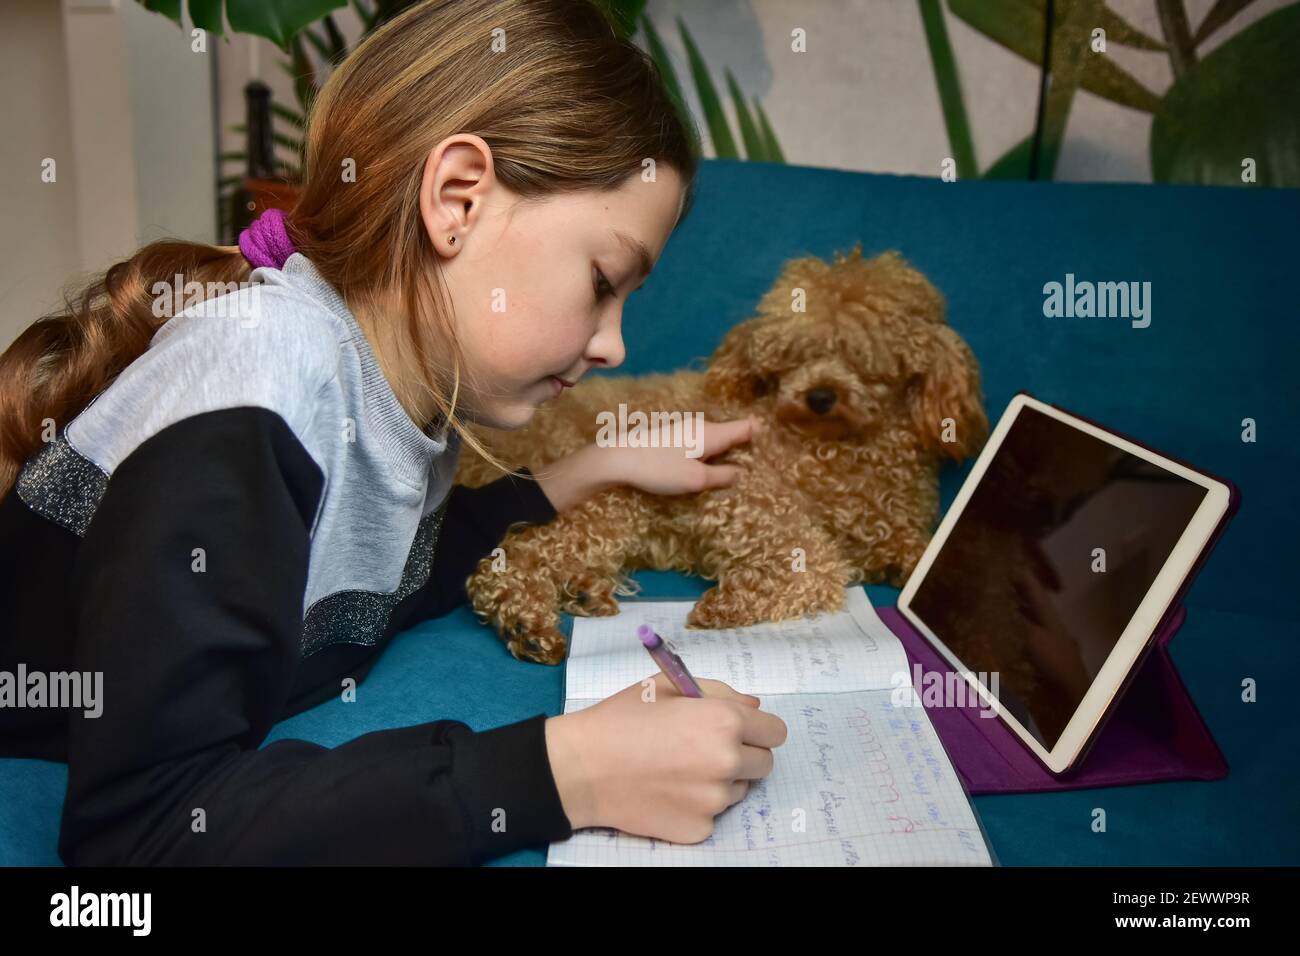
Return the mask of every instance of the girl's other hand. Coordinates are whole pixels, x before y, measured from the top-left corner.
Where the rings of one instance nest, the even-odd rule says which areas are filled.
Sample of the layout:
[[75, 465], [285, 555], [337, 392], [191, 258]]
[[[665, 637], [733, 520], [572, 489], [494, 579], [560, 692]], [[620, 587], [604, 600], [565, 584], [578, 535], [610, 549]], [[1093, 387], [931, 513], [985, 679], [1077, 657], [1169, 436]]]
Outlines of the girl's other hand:
[[616, 480], [652, 494], [665, 495], [689, 494], [731, 485], [740, 477], [741, 468], [728, 464], [709, 464], [707, 460], [723, 453], [735, 445], [750, 441], [762, 428], [753, 416], [725, 422], [702, 422], [701, 435], [695, 438], [702, 451], [697, 457], [689, 457], [687, 447], [622, 447], [601, 449], [602, 454], [610, 455], [611, 468]]

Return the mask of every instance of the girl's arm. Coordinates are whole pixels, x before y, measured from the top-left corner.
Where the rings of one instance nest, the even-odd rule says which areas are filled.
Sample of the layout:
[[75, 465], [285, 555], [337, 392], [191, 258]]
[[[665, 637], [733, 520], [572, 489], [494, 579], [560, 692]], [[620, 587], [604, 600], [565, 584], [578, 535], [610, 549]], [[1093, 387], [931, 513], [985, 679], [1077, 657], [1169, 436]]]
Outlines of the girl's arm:
[[[469, 601], [465, 584], [479, 562], [501, 543], [511, 525], [517, 522], [543, 524], [553, 519], [558, 513], [540, 483], [532, 478], [505, 475], [480, 487], [452, 486], [435, 543], [429, 579], [405, 623], [409, 624], [443, 615]], [[525, 468], [520, 470], [526, 477], [532, 473]]]
[[700, 456], [689, 458], [683, 448], [643, 448], [587, 446], [540, 468], [535, 478], [504, 476], [475, 489], [455, 484], [449, 494], [444, 517], [435, 546], [430, 575], [405, 624], [440, 616], [469, 601], [464, 584], [481, 560], [502, 542], [510, 526], [518, 521], [541, 525], [612, 485], [628, 484], [654, 494], [685, 494], [728, 485], [737, 479], [740, 470], [735, 465], [709, 464], [705, 461], [735, 444], [750, 440], [758, 425], [750, 418], [721, 423], [704, 423]]
[[[116, 469], [79, 548], [69, 593], [77, 628], [72, 670], [103, 674], [102, 713], [94, 718], [75, 711], [68, 718], [68, 785], [59, 840], [59, 855], [69, 865], [164, 864], [468, 864], [566, 837], [572, 832], [548, 761], [545, 714], [479, 733], [452, 719], [368, 733], [333, 748], [293, 739], [264, 740], [282, 712], [298, 666], [311, 526], [324, 477], [282, 417], [262, 407], [236, 407], [194, 415], [162, 430], [134, 450]], [[198, 547], [206, 554], [202, 571], [193, 566]]]

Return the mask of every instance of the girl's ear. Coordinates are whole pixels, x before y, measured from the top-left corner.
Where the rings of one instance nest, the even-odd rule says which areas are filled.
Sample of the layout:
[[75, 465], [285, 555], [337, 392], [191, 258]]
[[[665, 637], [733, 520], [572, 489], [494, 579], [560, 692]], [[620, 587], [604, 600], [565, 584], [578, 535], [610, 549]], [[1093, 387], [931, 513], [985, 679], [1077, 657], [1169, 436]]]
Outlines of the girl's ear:
[[714, 400], [724, 404], [748, 404], [754, 397], [752, 380], [755, 374], [751, 359], [750, 348], [756, 319], [749, 319], [734, 326], [725, 336], [713, 354], [705, 373], [705, 390]]
[[978, 364], [968, 344], [947, 324], [934, 324], [929, 328], [931, 357], [928, 368], [916, 376], [912, 384], [910, 407], [915, 430], [925, 448], [938, 455], [960, 460], [971, 456], [983, 445], [988, 433], [988, 424], [983, 405]]

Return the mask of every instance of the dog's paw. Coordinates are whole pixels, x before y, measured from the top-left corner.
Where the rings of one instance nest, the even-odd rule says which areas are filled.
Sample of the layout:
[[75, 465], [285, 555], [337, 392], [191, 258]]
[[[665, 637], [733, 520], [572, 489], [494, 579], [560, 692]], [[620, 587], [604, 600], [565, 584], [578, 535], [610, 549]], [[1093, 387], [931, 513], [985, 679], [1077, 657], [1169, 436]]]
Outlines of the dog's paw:
[[619, 610], [619, 604], [614, 596], [616, 585], [615, 581], [591, 572], [584, 572], [569, 580], [563, 589], [560, 606], [562, 611], [579, 616], [615, 616]]
[[507, 648], [513, 657], [519, 660], [530, 661], [550, 665], [557, 665], [563, 661], [567, 647], [567, 638], [557, 626], [551, 626], [536, 630], [530, 630], [521, 623], [502, 630], [502, 635], [505, 639]]
[[736, 593], [725, 591], [719, 586], [714, 586], [705, 592], [687, 615], [687, 627], [710, 629], [722, 629], [749, 626], [760, 622], [761, 618], [756, 618], [754, 604], [740, 599]]
[[845, 585], [837, 578], [817, 576], [801, 576], [800, 587], [795, 589], [770, 588], [761, 592], [739, 585], [718, 585], [705, 592], [688, 615], [687, 627], [715, 629], [746, 627], [758, 624], [784, 621], [843, 610], [845, 606]]

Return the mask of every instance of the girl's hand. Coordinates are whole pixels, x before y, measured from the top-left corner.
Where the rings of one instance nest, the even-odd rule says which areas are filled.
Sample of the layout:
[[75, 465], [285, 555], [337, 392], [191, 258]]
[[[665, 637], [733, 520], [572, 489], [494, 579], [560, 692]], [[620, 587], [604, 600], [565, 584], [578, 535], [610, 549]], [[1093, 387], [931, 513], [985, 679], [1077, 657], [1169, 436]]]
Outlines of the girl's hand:
[[741, 470], [737, 465], [707, 463], [707, 459], [720, 455], [735, 445], [750, 441], [762, 428], [756, 419], [748, 417], [726, 422], [704, 422], [697, 440], [702, 451], [698, 457], [689, 457], [687, 452], [693, 450], [683, 447], [620, 447], [599, 449], [610, 458], [609, 467], [616, 480], [652, 494], [669, 495], [696, 493], [709, 489], [729, 486], [739, 478]]
[[697, 457], [688, 457], [686, 447], [606, 447], [590, 444], [535, 471], [537, 481], [557, 512], [563, 512], [612, 486], [626, 484], [653, 494], [670, 495], [690, 493], [731, 485], [739, 477], [740, 469], [736, 465], [707, 464], [705, 460], [723, 453], [734, 445], [748, 441], [762, 429], [756, 418], [748, 417], [723, 423], [704, 422], [697, 440], [703, 452]]
[[706, 679], [698, 680], [707, 697], [694, 699], [681, 696], [661, 671], [586, 709], [546, 720], [548, 758], [565, 813], [574, 829], [599, 826], [678, 843], [697, 843], [712, 834], [715, 817], [745, 796], [752, 781], [768, 776], [775, 765], [772, 750], [785, 742], [789, 728], [778, 716], [759, 709], [759, 698], [739, 693], [725, 683]]

